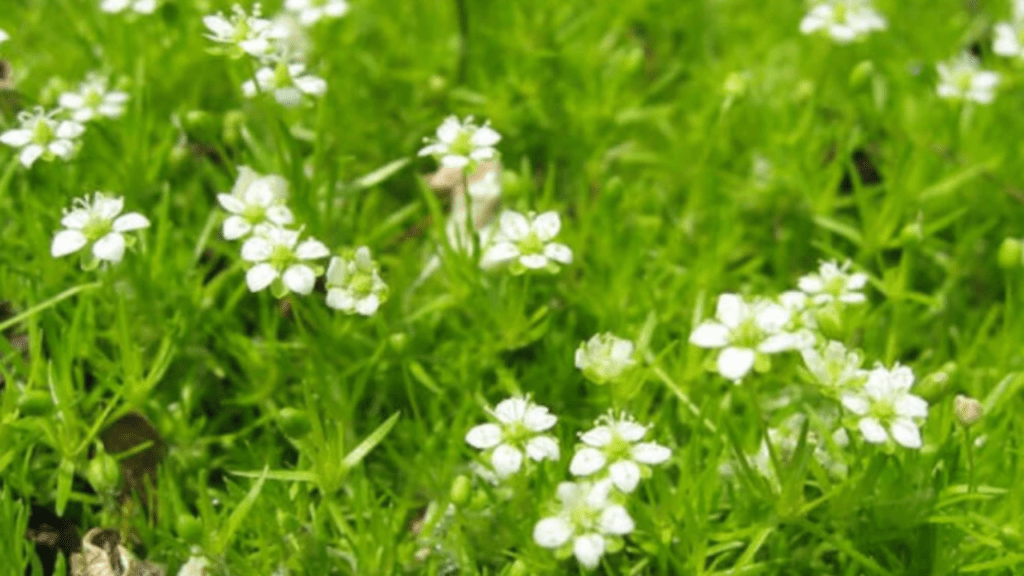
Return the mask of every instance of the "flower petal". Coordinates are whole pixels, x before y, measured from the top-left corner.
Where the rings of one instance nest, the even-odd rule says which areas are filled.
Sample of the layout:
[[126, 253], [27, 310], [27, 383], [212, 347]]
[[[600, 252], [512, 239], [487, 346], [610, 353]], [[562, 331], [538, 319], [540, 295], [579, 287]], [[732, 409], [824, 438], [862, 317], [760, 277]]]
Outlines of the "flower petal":
[[564, 519], [560, 517], [551, 517], [540, 520], [535, 527], [533, 534], [533, 538], [538, 545], [545, 548], [559, 548], [569, 541], [573, 532], [572, 526]]
[[541, 461], [547, 459], [557, 461], [560, 457], [560, 450], [557, 440], [550, 436], [537, 436], [528, 441], [526, 447], [526, 453], [529, 458], [536, 461]]
[[94, 243], [92, 250], [94, 255], [97, 259], [104, 260], [114, 263], [118, 263], [122, 260], [125, 249], [125, 241], [123, 235], [117, 232], [111, 232], [101, 238]]
[[917, 425], [910, 418], [897, 418], [890, 426], [890, 431], [895, 441], [904, 447], [914, 449], [921, 448], [922, 444], [922, 439]]
[[621, 491], [625, 493], [631, 493], [636, 487], [639, 482], [641, 473], [637, 464], [629, 460], [624, 460], [612, 464], [609, 468], [609, 476], [616, 487]]
[[557, 236], [561, 225], [558, 213], [553, 211], [549, 211], [536, 216], [533, 221], [531, 227], [533, 231], [539, 239], [546, 242]]
[[888, 438], [888, 434], [884, 428], [876, 418], [862, 418], [858, 423], [858, 427], [866, 440], [871, 443], [884, 443]]
[[521, 422], [525, 416], [530, 404], [525, 398], [519, 397], [511, 397], [499, 403], [495, 408], [493, 413], [498, 420], [504, 424], [517, 423]]
[[571, 264], [573, 260], [573, 254], [571, 249], [566, 245], [559, 243], [548, 243], [544, 249], [544, 255], [548, 258], [564, 264]]
[[246, 235], [252, 230], [252, 226], [242, 216], [232, 215], [225, 220], [223, 224], [222, 231], [223, 235], [226, 240], [236, 240]]
[[735, 381], [740, 379], [746, 375], [754, 365], [755, 359], [755, 351], [746, 348], [728, 347], [720, 352], [717, 359], [717, 368], [719, 373], [724, 377]]
[[380, 303], [380, 299], [376, 294], [372, 294], [355, 302], [355, 311], [364, 316], [371, 316], [379, 309]]
[[502, 431], [501, 427], [493, 423], [487, 423], [476, 426], [469, 430], [465, 437], [466, 442], [471, 446], [478, 449], [484, 450], [492, 448], [501, 443], [502, 435]]
[[520, 451], [513, 447], [506, 444], [501, 444], [495, 448], [491, 456], [491, 463], [496, 473], [500, 477], [507, 477], [519, 471], [522, 465], [523, 455]]
[[570, 463], [570, 473], [576, 476], [588, 476], [602, 469], [606, 463], [606, 458], [603, 452], [591, 447], [584, 447], [577, 450]]
[[329, 307], [347, 312], [351, 312], [355, 306], [355, 300], [350, 290], [338, 288], [331, 288], [328, 292], [326, 298], [326, 302]]
[[25, 146], [33, 140], [33, 134], [31, 130], [23, 129], [15, 129], [7, 131], [0, 135], [0, 143], [6, 144], [6, 145], [18, 148]]
[[307, 260], [317, 259], [326, 257], [330, 255], [329, 249], [320, 241], [313, 239], [308, 239], [298, 245], [295, 251], [295, 255], [300, 259]]
[[730, 330], [725, 326], [713, 321], [706, 321], [699, 325], [691, 334], [689, 340], [690, 343], [703, 348], [719, 348], [727, 346], [729, 341]]
[[525, 267], [529, 269], [539, 269], [544, 268], [549, 264], [549, 259], [545, 256], [541, 254], [527, 254], [519, 257], [519, 262]]
[[588, 534], [576, 538], [573, 545], [573, 552], [580, 564], [589, 569], [593, 569], [597, 567], [604, 552], [605, 543], [603, 537], [597, 534]]
[[82, 233], [77, 230], [63, 230], [55, 235], [51, 247], [51, 255], [54, 257], [61, 257], [78, 251], [87, 244], [87, 239]]
[[719, 296], [716, 307], [716, 318], [726, 327], [731, 329], [737, 327], [744, 319], [747, 314], [747, 306], [740, 296], [730, 293], [726, 293]]
[[268, 263], [263, 263], [255, 266], [248, 270], [246, 276], [246, 280], [248, 287], [251, 292], [256, 292], [262, 290], [271, 284], [279, 275], [278, 271]]
[[613, 438], [612, 430], [607, 426], [598, 426], [580, 435], [581, 441], [590, 446], [597, 447], [603, 447], [609, 444]]
[[633, 447], [631, 454], [634, 460], [641, 463], [651, 465], [660, 464], [668, 460], [671, 456], [671, 450], [656, 443], [640, 443]]
[[501, 232], [511, 240], [516, 241], [524, 239], [531, 231], [529, 222], [523, 214], [509, 210], [505, 210], [499, 218]]
[[316, 281], [316, 274], [314, 270], [308, 266], [300, 264], [296, 264], [287, 268], [282, 278], [285, 285], [288, 289], [299, 294], [305, 295], [310, 293], [313, 289]]
[[112, 227], [115, 232], [125, 232], [150, 227], [150, 222], [146, 217], [139, 213], [135, 212], [130, 212], [119, 217], [113, 222]]
[[926, 418], [928, 414], [928, 403], [923, 399], [917, 396], [906, 394], [897, 398], [894, 404], [894, 408], [899, 416], [907, 418]]
[[523, 417], [522, 422], [525, 427], [531, 431], [536, 432], [542, 432], [554, 426], [557, 421], [557, 417], [549, 412], [546, 407], [535, 405], [531, 405], [526, 411]]
[[471, 142], [474, 146], [487, 147], [493, 146], [501, 140], [501, 136], [489, 126], [484, 126], [476, 130], [476, 131], [471, 138]]
[[31, 167], [34, 163], [45, 151], [45, 147], [35, 144], [29, 144], [28, 146], [24, 147], [19, 155], [19, 160], [23, 166], [27, 168]]
[[617, 505], [613, 505], [606, 508], [602, 513], [599, 519], [599, 526], [604, 533], [619, 535], [625, 535], [631, 533], [635, 528], [634, 522], [624, 507]]
[[256, 236], [248, 239], [243, 245], [241, 251], [241, 257], [245, 260], [251, 262], [263, 262], [269, 258], [273, 250], [273, 246], [264, 238]]

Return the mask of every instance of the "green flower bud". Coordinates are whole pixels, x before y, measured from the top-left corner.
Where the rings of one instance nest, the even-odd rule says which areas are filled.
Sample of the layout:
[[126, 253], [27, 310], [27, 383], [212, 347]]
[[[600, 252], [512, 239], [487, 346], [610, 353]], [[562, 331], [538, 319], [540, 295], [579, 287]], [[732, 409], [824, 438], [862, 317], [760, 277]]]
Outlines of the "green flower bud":
[[619, 378], [636, 364], [636, 360], [634, 356], [634, 346], [632, 342], [618, 337], [610, 333], [602, 333], [594, 336], [585, 343], [580, 345], [575, 354], [575, 366], [582, 371], [585, 377], [596, 384], [605, 384]]
[[857, 90], [867, 85], [875, 74], [875, 68], [873, 62], [869, 60], [864, 60], [857, 64], [852, 70], [849, 76], [849, 85], [852, 90]]
[[471, 486], [471, 481], [466, 475], [459, 475], [452, 484], [450, 495], [451, 503], [457, 506], [462, 506], [468, 502], [470, 496]]
[[120, 471], [117, 461], [101, 448], [88, 463], [85, 470], [85, 475], [91, 486], [99, 493], [110, 493], [116, 490], [120, 479]]
[[913, 245], [921, 242], [924, 238], [924, 232], [922, 224], [918, 220], [905, 225], [900, 232], [900, 240], [903, 245]]
[[389, 344], [396, 353], [401, 353], [406, 349], [408, 342], [408, 337], [406, 333], [402, 332], [397, 332], [389, 336]]
[[1022, 266], [1022, 245], [1021, 241], [1015, 238], [1006, 238], [999, 247], [997, 259], [999, 266], [1005, 269], [1016, 268]]
[[951, 376], [957, 369], [956, 362], [948, 362], [937, 371], [930, 374], [921, 380], [917, 387], [917, 395], [923, 398], [931, 403], [940, 398], [950, 386]]
[[178, 514], [175, 525], [176, 533], [186, 542], [192, 544], [197, 544], [201, 543], [203, 536], [203, 525], [201, 520], [187, 513]]
[[306, 436], [311, 431], [312, 427], [311, 421], [308, 415], [304, 412], [293, 408], [287, 407], [280, 410], [278, 416], [279, 422], [279, 426], [284, 434], [293, 439], [300, 439]]
[[981, 419], [982, 415], [982, 407], [980, 402], [973, 398], [962, 395], [957, 395], [954, 401], [955, 414], [958, 421], [963, 427], [969, 427]]
[[192, 139], [204, 142], [209, 142], [216, 139], [216, 126], [214, 118], [210, 113], [202, 110], [193, 110], [185, 113], [182, 119], [182, 126], [185, 131]]

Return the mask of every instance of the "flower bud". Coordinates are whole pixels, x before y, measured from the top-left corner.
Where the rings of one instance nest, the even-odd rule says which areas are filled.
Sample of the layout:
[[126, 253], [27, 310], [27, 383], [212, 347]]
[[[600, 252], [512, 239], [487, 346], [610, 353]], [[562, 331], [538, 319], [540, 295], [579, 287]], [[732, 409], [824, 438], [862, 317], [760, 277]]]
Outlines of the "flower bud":
[[116, 489], [120, 478], [120, 472], [118, 464], [116, 460], [104, 450], [100, 449], [88, 463], [85, 470], [85, 475], [91, 486], [99, 493], [111, 493]]
[[918, 243], [924, 239], [924, 232], [920, 221], [915, 221], [905, 225], [900, 232], [900, 240], [903, 245], [912, 245]]
[[1006, 238], [999, 247], [997, 259], [999, 266], [1005, 269], [1016, 268], [1021, 266], [1022, 262], [1022, 245], [1021, 241], [1015, 238]]
[[461, 506], [468, 502], [471, 488], [471, 482], [468, 477], [464, 475], [459, 475], [454, 481], [451, 488], [450, 495], [451, 503], [457, 506]]
[[577, 349], [575, 356], [575, 366], [582, 371], [585, 377], [596, 384], [605, 384], [620, 377], [637, 363], [634, 357], [634, 346], [631, 341], [619, 338], [610, 333], [604, 333], [596, 335]]
[[237, 147], [241, 139], [241, 131], [246, 121], [246, 115], [240, 110], [232, 110], [225, 113], [223, 117], [222, 139], [227, 146], [232, 147]]
[[304, 412], [287, 406], [279, 411], [279, 425], [284, 434], [293, 439], [300, 439], [304, 437], [311, 431], [312, 425], [309, 416]]
[[955, 362], [947, 362], [937, 371], [930, 374], [923, 378], [917, 386], [917, 394], [931, 403], [942, 397], [945, 392], [950, 386], [951, 375], [957, 370], [957, 366]]
[[982, 415], [982, 407], [979, 401], [973, 398], [962, 395], [957, 395], [954, 401], [954, 405], [956, 417], [959, 423], [965, 427], [968, 427], [979, 421]]
[[203, 534], [203, 528], [201, 520], [187, 513], [178, 514], [175, 525], [176, 532], [185, 542], [197, 544], [201, 542]]
[[863, 60], [854, 67], [849, 76], [849, 85], [851, 89], [856, 90], [861, 88], [867, 84], [873, 77], [875, 70], [873, 62], [869, 60]]

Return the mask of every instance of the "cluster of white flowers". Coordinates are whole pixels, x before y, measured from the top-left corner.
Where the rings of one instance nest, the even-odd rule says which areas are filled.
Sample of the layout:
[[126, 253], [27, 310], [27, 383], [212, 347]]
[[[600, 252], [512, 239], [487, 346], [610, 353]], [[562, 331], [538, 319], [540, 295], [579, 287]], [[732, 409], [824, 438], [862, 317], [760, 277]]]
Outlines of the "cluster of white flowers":
[[302, 103], [306, 97], [317, 98], [326, 93], [327, 83], [323, 79], [306, 71], [307, 65], [301, 61], [304, 42], [302, 34], [289, 24], [294, 17], [303, 25], [313, 24], [324, 16], [341, 16], [348, 10], [345, 2], [316, 0], [294, 0], [285, 5], [295, 10], [278, 16], [273, 21], [262, 17], [259, 3], [249, 13], [236, 3], [229, 15], [218, 13], [205, 16], [202, 21], [209, 31], [208, 38], [219, 45], [213, 52], [224, 54], [234, 59], [250, 56], [254, 58], [257, 66], [252, 79], [245, 81], [240, 89], [247, 98], [254, 98], [262, 94], [270, 94], [281, 106], [294, 107]]
[[100, 4], [100, 9], [105, 12], [110, 13], [120, 13], [129, 10], [138, 14], [151, 14], [156, 11], [160, 3], [156, 0], [102, 0]]
[[37, 160], [52, 161], [58, 158], [67, 160], [74, 156], [80, 146], [80, 139], [85, 131], [84, 123], [101, 117], [116, 118], [123, 114], [128, 95], [124, 92], [109, 90], [109, 80], [97, 74], [90, 74], [77, 92], [69, 92], [59, 96], [59, 105], [50, 111], [38, 106], [30, 111], [23, 111], [18, 114], [18, 126], [0, 134], [0, 143], [20, 150], [18, 158], [24, 167], [31, 168]]
[[[499, 154], [495, 147], [502, 137], [487, 123], [478, 126], [471, 116], [460, 121], [456, 116], [448, 116], [436, 131], [436, 137], [424, 139], [426, 144], [419, 152], [419, 156], [433, 156], [444, 170], [458, 170], [464, 186], [453, 186], [458, 192], [447, 227], [450, 242], [455, 249], [470, 253], [469, 231], [464, 223], [470, 216], [463, 188], [468, 188], [469, 201], [481, 204], [480, 210], [474, 205], [471, 217], [473, 227], [478, 236], [482, 251], [479, 264], [484, 269], [506, 268], [513, 274], [518, 275], [530, 271], [558, 272], [561, 265], [571, 264], [573, 260], [572, 250], [564, 244], [554, 241], [561, 228], [561, 219], [556, 212], [551, 211], [538, 214], [531, 212], [525, 215], [513, 210], [505, 210], [498, 216], [496, 225], [490, 222], [490, 217], [501, 191], [496, 167]], [[470, 184], [470, 179], [485, 162], [493, 162], [476, 183]], [[436, 268], [435, 262], [423, 274], [425, 275]]]
[[[269, 288], [276, 297], [281, 298], [291, 292], [306, 296], [313, 291], [317, 278], [325, 272], [318, 262], [332, 254], [325, 244], [314, 238], [300, 239], [303, 230], [287, 228], [296, 222], [293, 213], [287, 205], [289, 183], [278, 174], [263, 175], [246, 166], [240, 166], [238, 177], [230, 193], [217, 194], [218, 201], [227, 214], [222, 227], [222, 235], [229, 241], [244, 239], [240, 257], [250, 265], [245, 279], [251, 292], [256, 292]], [[368, 316], [374, 314], [387, 297], [387, 288], [367, 247], [362, 247], [347, 257], [332, 257], [327, 272], [327, 303], [329, 307], [349, 313], [357, 313]]]
[[582, 371], [585, 377], [596, 384], [605, 384], [619, 379], [637, 364], [634, 354], [635, 346], [631, 341], [618, 337], [610, 333], [601, 333], [593, 336], [590, 340], [581, 344], [576, 351], [574, 359], [576, 368]]
[[91, 245], [91, 250], [83, 258], [83, 267], [88, 269], [102, 263], [116, 264], [122, 260], [126, 248], [134, 239], [124, 234], [149, 227], [151, 222], [137, 211], [121, 215], [124, 207], [124, 199], [97, 192], [91, 198], [85, 197], [75, 199], [70, 210], [65, 210], [61, 223], [65, 229], [56, 233], [51, 246], [52, 257], [62, 257], [79, 251], [87, 245]]
[[[800, 31], [805, 34], [824, 32], [837, 43], [844, 44], [863, 38], [874, 31], [881, 31], [887, 29], [887, 20], [872, 7], [871, 0], [814, 0], [813, 6], [800, 23]], [[996, 89], [1000, 82], [1000, 75], [996, 72], [982, 69], [979, 59], [967, 52], [948, 61], [935, 64], [938, 75], [937, 93], [942, 98], [957, 101], [989, 104], [994, 100]], [[993, 50], [997, 55], [1024, 59], [1024, 0], [1014, 0], [1010, 21], [997, 23], [993, 31]]]
[[887, 29], [887, 22], [880, 14], [873, 9], [870, 0], [822, 0], [814, 4], [810, 11], [803, 19], [800, 24], [800, 31], [805, 34], [823, 31], [833, 40], [838, 43], [848, 43], [864, 37], [874, 31], [879, 31]]
[[[578, 482], [562, 482], [557, 489], [558, 502], [553, 515], [543, 518], [535, 525], [533, 536], [539, 546], [557, 550], [560, 557], [572, 555], [586, 568], [595, 568], [603, 555], [622, 549], [622, 537], [634, 531], [634, 523], [624, 505], [628, 494], [634, 491], [641, 479], [651, 474], [651, 466], [665, 463], [671, 456], [671, 450], [655, 442], [642, 442], [649, 430], [626, 414], [610, 413], [597, 419], [594, 428], [580, 435], [581, 444], [575, 451], [569, 470], [572, 475], [586, 478]], [[482, 451], [495, 481], [500, 481], [520, 472], [527, 461], [559, 460], [561, 455], [557, 439], [548, 433], [558, 420], [547, 408], [533, 403], [528, 397], [517, 396], [502, 401], [490, 412], [496, 422], [476, 425], [464, 437], [469, 445]]]

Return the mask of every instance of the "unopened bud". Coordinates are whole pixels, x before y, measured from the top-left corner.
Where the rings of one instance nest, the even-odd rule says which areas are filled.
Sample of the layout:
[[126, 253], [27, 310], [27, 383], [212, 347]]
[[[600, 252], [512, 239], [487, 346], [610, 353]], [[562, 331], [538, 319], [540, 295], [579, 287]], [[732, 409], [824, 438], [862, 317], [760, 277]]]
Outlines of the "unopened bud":
[[961, 425], [968, 427], [980, 420], [982, 413], [982, 407], [980, 402], [973, 398], [962, 395], [957, 395], [954, 401], [955, 413], [957, 419]]
[[857, 64], [850, 73], [849, 80], [849, 84], [850, 88], [855, 90], [861, 88], [869, 82], [874, 74], [875, 70], [873, 62], [869, 60], [864, 60]]
[[450, 495], [451, 503], [457, 506], [463, 506], [468, 500], [470, 495], [471, 483], [468, 477], [464, 475], [459, 475], [454, 481], [451, 488]]
[[85, 472], [86, 477], [93, 488], [100, 492], [113, 492], [117, 487], [120, 477], [120, 471], [117, 461], [103, 449], [97, 451], [95, 455], [89, 462], [86, 467]]
[[997, 259], [1000, 267], [1007, 269], [1020, 267], [1022, 263], [1022, 244], [1020, 240], [1013, 238], [1006, 238], [999, 247]]

